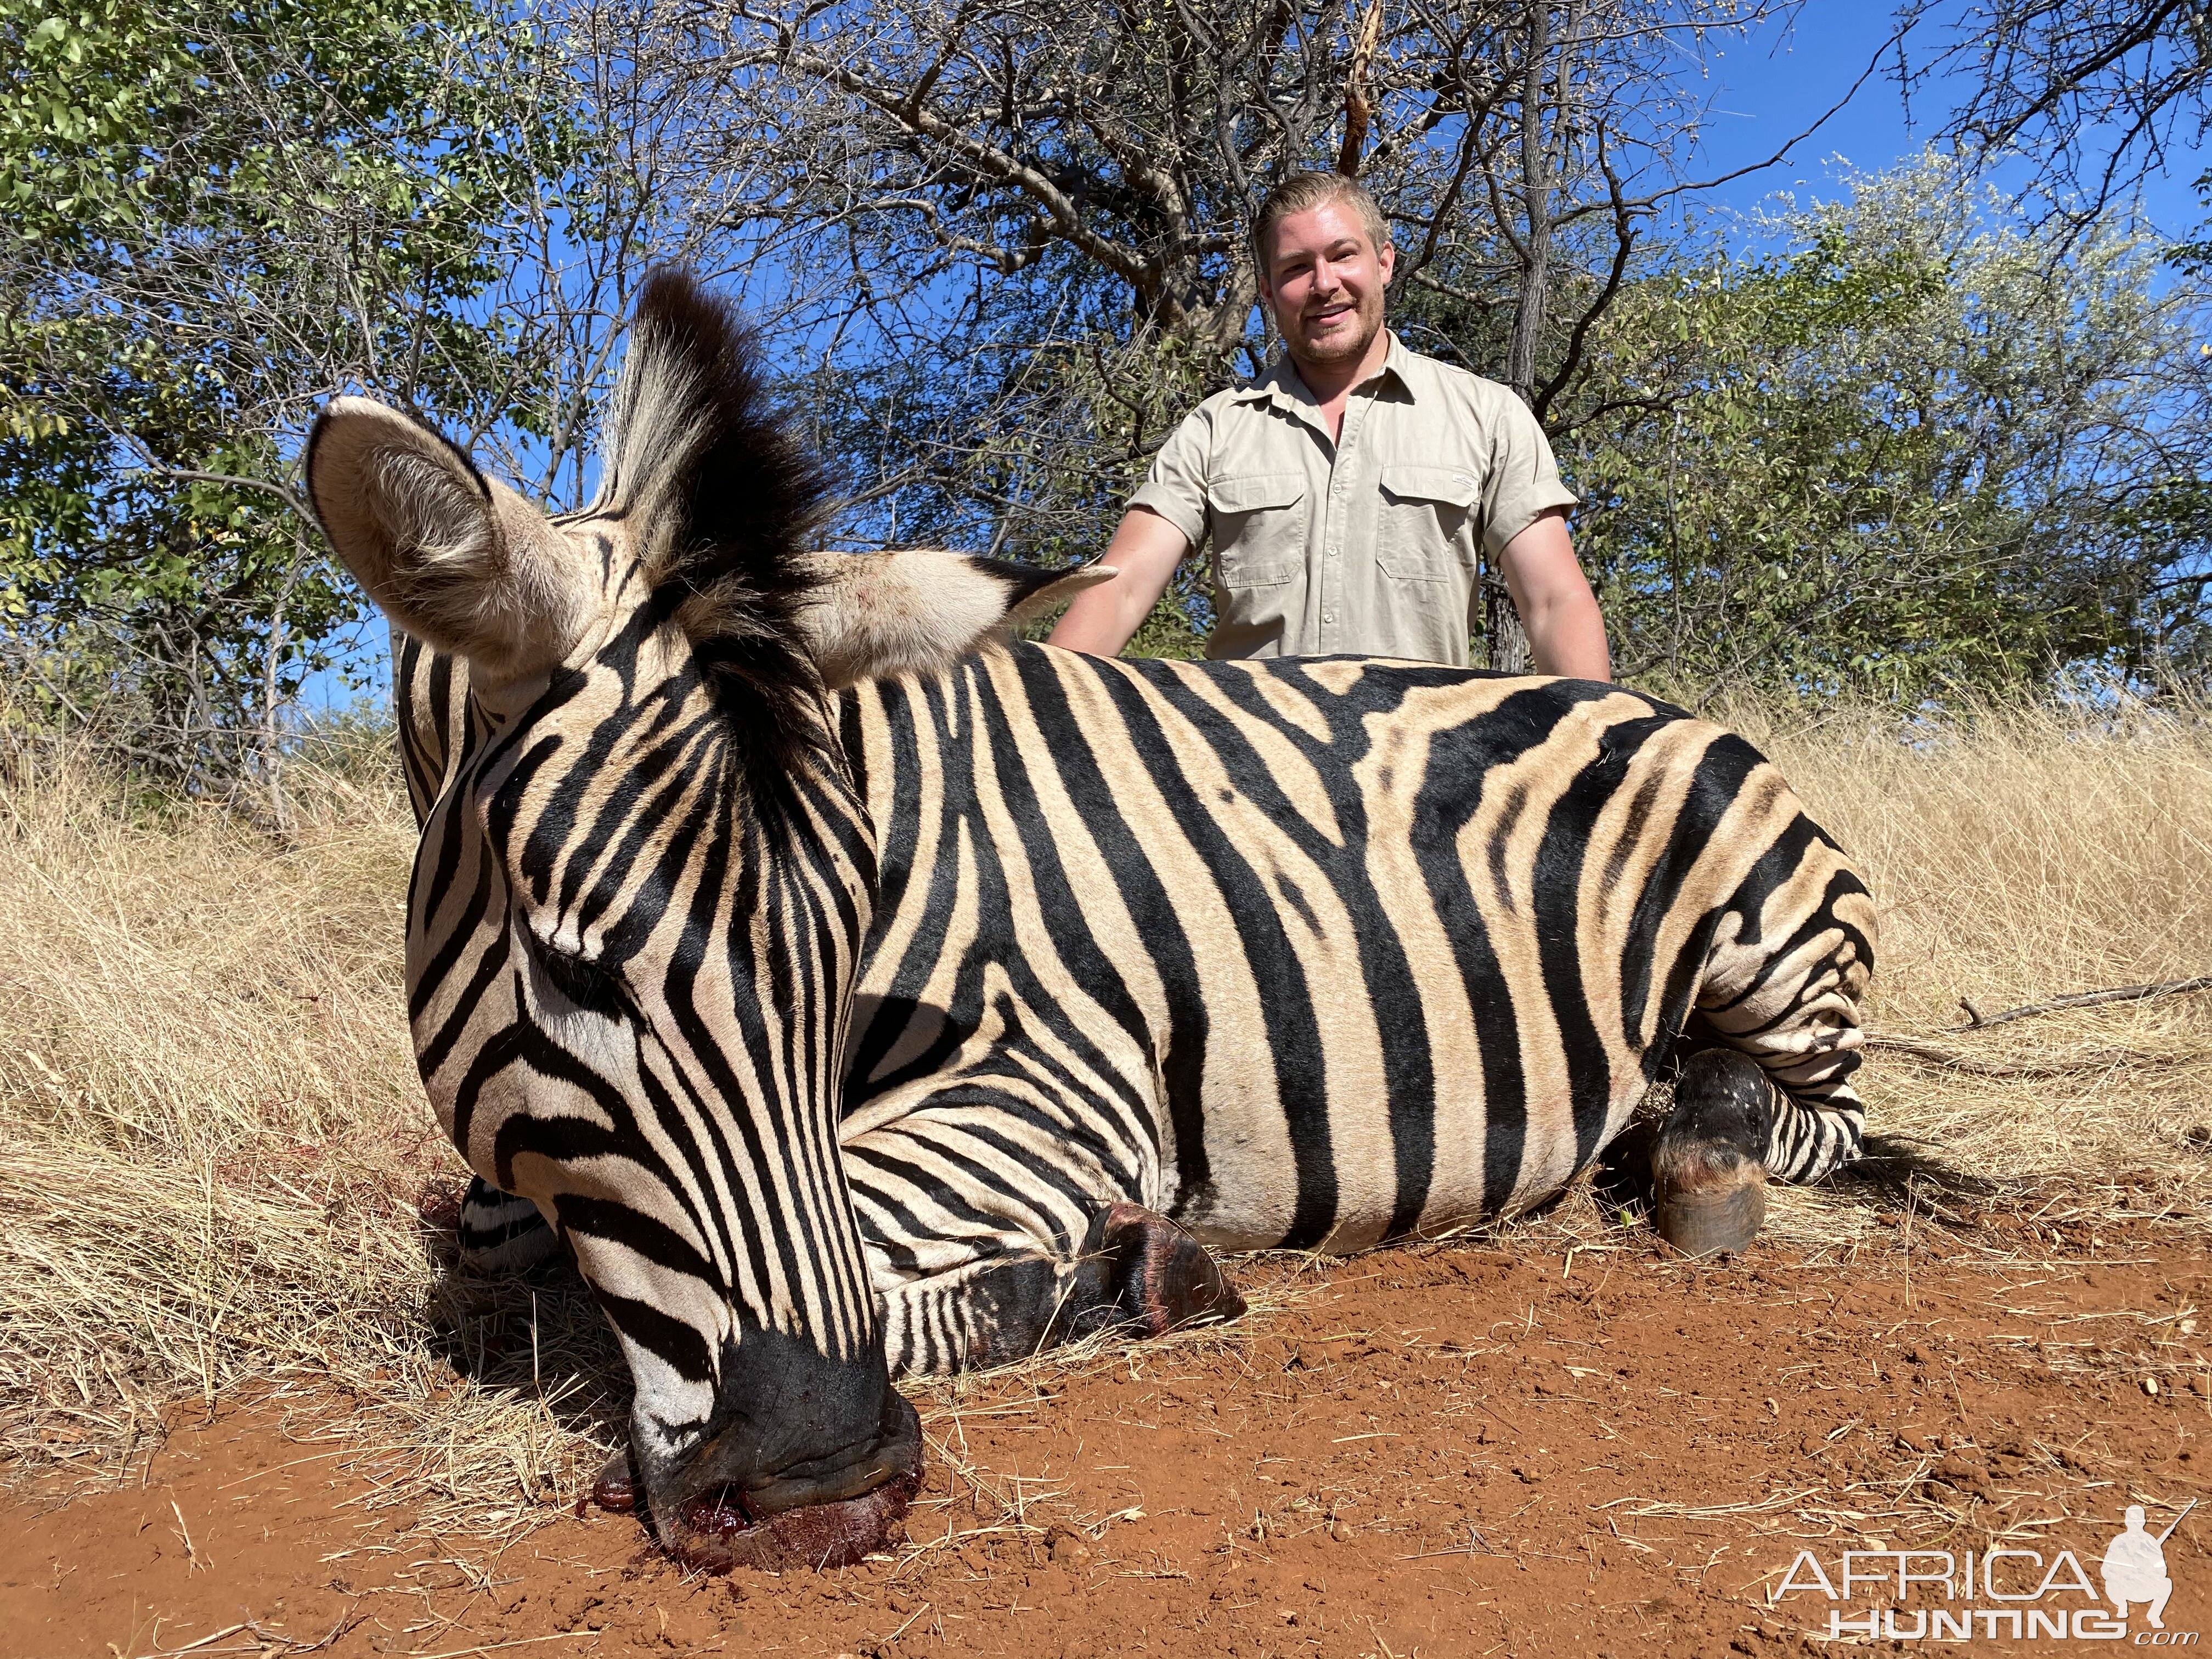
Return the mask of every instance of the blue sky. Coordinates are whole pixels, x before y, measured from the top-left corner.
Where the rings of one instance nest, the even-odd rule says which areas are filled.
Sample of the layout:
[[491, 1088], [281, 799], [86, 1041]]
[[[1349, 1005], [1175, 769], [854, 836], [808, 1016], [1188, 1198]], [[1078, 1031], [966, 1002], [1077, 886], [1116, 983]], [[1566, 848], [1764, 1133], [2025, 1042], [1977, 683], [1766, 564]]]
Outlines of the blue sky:
[[[1770, 155], [1845, 94], [1888, 39], [1895, 24], [1889, 6], [1860, 0], [1809, 0], [1790, 26], [1774, 26], [1747, 40], [1712, 47], [1712, 114], [1705, 133], [1705, 163], [1698, 176], [1711, 177]], [[1850, 102], [1780, 166], [1751, 175], [1714, 192], [1718, 204], [1746, 212], [1778, 189], [1818, 195], [1837, 194], [1835, 157], [1862, 171], [1878, 171], [1922, 149], [1954, 102], [1953, 90], [1939, 82], [1923, 82], [1907, 106], [1896, 81], [1896, 53], [1892, 51]], [[2142, 200], [2146, 214], [2161, 231], [2175, 236], [2191, 230], [2203, 217], [2191, 185], [2203, 164], [2191, 153], [2177, 156], [2168, 176], [2148, 179]], [[1929, 30], [1906, 41], [1907, 62], [1916, 66], [1932, 58], [1944, 37]]]

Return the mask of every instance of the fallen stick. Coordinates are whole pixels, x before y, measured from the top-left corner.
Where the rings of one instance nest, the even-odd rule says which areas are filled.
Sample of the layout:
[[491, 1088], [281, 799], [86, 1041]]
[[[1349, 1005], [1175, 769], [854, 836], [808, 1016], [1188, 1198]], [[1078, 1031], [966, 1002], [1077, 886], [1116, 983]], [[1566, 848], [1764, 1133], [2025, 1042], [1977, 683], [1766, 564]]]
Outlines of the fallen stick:
[[167, 1659], [168, 1656], [185, 1654], [204, 1648], [216, 1642], [248, 1629], [248, 1622], [240, 1622], [215, 1632], [179, 1647], [167, 1650], [156, 1650], [154, 1655], [146, 1656], [144, 1659]]
[[1970, 1000], [1960, 998], [1960, 1006], [1970, 1022], [1960, 1030], [1977, 1030], [2034, 1015], [2116, 1002], [2139, 1001], [2212, 988], [2212, 975], [2188, 979], [2157, 982], [2065, 995], [2039, 1003], [2023, 1005], [1984, 1018]]
[[2063, 1060], [2012, 1062], [1994, 1061], [1960, 1054], [1911, 1038], [1869, 1033], [1863, 1042], [1864, 1049], [1897, 1054], [1934, 1066], [1979, 1077], [2027, 1079], [2045, 1079], [2123, 1066], [2167, 1066], [2194, 1057], [2158, 1054], [2128, 1049], [2106, 1049]]

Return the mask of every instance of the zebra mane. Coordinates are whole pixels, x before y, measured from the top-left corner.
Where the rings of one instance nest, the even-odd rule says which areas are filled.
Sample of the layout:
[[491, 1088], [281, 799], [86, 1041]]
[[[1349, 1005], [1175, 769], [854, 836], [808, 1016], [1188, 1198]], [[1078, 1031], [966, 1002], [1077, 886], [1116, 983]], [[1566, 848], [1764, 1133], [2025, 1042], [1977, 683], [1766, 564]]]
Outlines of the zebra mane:
[[684, 271], [659, 269], [644, 282], [609, 421], [610, 436], [599, 491], [589, 512], [623, 517], [655, 596], [691, 643], [699, 666], [717, 696], [741, 717], [735, 724], [754, 762], [755, 781], [770, 787], [822, 746], [821, 680], [805, 647], [799, 617], [819, 589], [818, 567], [803, 555], [803, 540], [820, 520], [828, 485], [824, 470], [784, 421], [758, 371], [759, 347], [731, 305]]

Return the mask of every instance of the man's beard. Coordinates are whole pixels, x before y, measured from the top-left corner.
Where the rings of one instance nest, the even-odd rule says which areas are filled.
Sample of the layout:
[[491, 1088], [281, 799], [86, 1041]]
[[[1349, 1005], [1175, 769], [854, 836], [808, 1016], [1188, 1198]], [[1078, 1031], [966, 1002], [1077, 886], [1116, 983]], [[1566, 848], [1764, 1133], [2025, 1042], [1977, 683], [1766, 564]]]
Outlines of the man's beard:
[[1305, 334], [1305, 343], [1297, 354], [1316, 366], [1335, 366], [1358, 362], [1367, 352], [1383, 326], [1383, 308], [1380, 292], [1370, 293], [1356, 304], [1353, 313], [1358, 327], [1336, 333], [1326, 343], [1315, 341], [1310, 333]]

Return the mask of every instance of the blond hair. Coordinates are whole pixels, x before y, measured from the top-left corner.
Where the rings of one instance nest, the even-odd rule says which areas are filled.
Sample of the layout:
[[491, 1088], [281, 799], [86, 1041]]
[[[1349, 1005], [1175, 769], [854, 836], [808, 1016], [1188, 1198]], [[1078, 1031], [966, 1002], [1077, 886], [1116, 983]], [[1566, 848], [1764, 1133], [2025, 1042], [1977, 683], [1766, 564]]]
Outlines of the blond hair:
[[1268, 271], [1267, 236], [1285, 218], [1335, 203], [1348, 204], [1357, 213], [1377, 254], [1391, 241], [1388, 224], [1376, 199], [1355, 179], [1333, 172], [1300, 172], [1287, 176], [1262, 200], [1253, 222], [1250, 246], [1256, 270], [1265, 277]]

